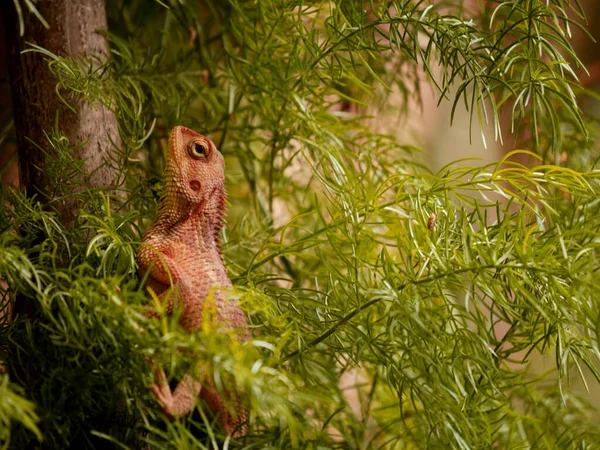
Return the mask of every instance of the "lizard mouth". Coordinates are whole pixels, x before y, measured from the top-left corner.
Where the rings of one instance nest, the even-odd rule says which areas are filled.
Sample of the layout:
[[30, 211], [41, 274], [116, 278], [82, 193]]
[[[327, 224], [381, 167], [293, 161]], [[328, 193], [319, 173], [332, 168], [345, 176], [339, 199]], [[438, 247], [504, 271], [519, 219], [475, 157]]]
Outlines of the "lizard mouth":
[[223, 191], [217, 186], [215, 186], [212, 190], [209, 195], [209, 198], [211, 198], [215, 196], [219, 195], [220, 191], [221, 192]]

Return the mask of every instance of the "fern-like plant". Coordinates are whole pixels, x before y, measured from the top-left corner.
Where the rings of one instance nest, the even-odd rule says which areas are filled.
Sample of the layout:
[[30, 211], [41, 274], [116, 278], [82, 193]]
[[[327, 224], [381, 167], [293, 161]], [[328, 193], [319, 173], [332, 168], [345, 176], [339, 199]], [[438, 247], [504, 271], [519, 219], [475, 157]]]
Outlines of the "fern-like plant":
[[[108, 1], [110, 55], [102, 62], [60, 57], [34, 44], [29, 50], [44, 53], [66, 102], [83, 98], [111, 109], [118, 117], [123, 147], [112, 163], [119, 169], [124, 187], [71, 192], [82, 167], [71, 155], [59, 121], [40, 146], [51, 151], [48, 175], [56, 183], [56, 199], [74, 197], [82, 208], [71, 229], [64, 227], [50, 204], [4, 187], [0, 219], [0, 270], [3, 298], [33, 300], [35, 315], [20, 314], [0, 327], [0, 353], [10, 372], [0, 382], [0, 448], [136, 448], [142, 440], [153, 448], [352, 448], [371, 449], [600, 448], [600, 419], [588, 396], [572, 389], [568, 380], [576, 376], [591, 388], [599, 384], [600, 286], [599, 282], [600, 176], [597, 166], [596, 123], [577, 106], [586, 93], [577, 78], [584, 70], [570, 41], [571, 30], [585, 23], [582, 8], [576, 0], [486, 2], [480, 9], [458, 2], [337, 0], [309, 2], [283, 0], [186, 2]], [[221, 249], [255, 336], [248, 344], [231, 346], [226, 337], [209, 331], [190, 335], [181, 330], [174, 317], [148, 318], [147, 311], [162, 307], [149, 297], [137, 275], [134, 254], [157, 209], [168, 130], [179, 123], [211, 136], [225, 156], [229, 211]], [[520, 133], [520, 152], [530, 155], [531, 166], [515, 163], [511, 153], [500, 162], [483, 166], [450, 165], [433, 174], [418, 149], [368, 129], [363, 112], [376, 110], [384, 118], [388, 96], [401, 94], [409, 115], [423, 84], [436, 87], [441, 102], [467, 106], [475, 135], [489, 123], [506, 146]], [[252, 410], [250, 435], [233, 442], [200, 407], [194, 415], [174, 422], [166, 420], [148, 388], [153, 378], [152, 359], [176, 377], [202, 361], [220, 389], [235, 383]], [[539, 354], [554, 357], [553, 369], [540, 373], [529, 366]], [[559, 159], [567, 148], [569, 165]]]

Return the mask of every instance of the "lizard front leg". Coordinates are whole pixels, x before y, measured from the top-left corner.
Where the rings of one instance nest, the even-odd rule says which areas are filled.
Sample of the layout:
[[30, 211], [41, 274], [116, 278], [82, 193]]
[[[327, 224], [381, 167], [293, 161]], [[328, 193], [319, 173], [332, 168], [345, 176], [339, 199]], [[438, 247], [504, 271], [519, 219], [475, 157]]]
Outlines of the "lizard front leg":
[[183, 274], [178, 264], [173, 257], [175, 250], [170, 247], [165, 248], [161, 251], [147, 244], [141, 247], [137, 257], [140, 275], [144, 276], [149, 269], [149, 275], [152, 280], [167, 286], [173, 286], [182, 278]]
[[[186, 374], [179, 383], [174, 392], [172, 392], [163, 368], [156, 369], [157, 383], [151, 386], [152, 391], [163, 408], [163, 412], [172, 419], [180, 417], [191, 411], [202, 388], [201, 384], [190, 375]], [[176, 296], [185, 296], [186, 287], [185, 276], [171, 255], [173, 252], [168, 247], [165, 251], [160, 252], [152, 248], [144, 248], [139, 253], [140, 269], [142, 273], [149, 269], [150, 281], [161, 285], [170, 286], [181, 292], [175, 292]], [[160, 293], [159, 298], [162, 301], [173, 292], [166, 291]], [[169, 303], [167, 307], [167, 315], [172, 311], [173, 300], [169, 298]]]
[[[149, 245], [145, 245], [140, 248], [137, 259], [138, 260], [140, 276], [148, 275], [146, 286], [157, 294], [161, 303], [167, 303], [165, 310], [167, 315], [171, 314], [175, 301], [182, 296], [181, 289], [184, 276], [183, 272], [179, 265], [172, 256], [175, 252], [173, 248], [168, 247], [161, 251]], [[146, 315], [149, 317], [159, 317], [159, 313], [151, 312]]]

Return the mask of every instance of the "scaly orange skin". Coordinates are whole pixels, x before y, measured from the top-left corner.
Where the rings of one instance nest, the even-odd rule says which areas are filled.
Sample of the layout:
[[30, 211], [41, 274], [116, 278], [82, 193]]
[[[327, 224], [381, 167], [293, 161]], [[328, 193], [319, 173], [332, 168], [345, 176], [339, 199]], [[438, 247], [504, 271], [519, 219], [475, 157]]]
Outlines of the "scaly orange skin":
[[[173, 128], [170, 134], [165, 172], [165, 185], [157, 216], [144, 238], [136, 256], [141, 276], [149, 272], [147, 284], [160, 298], [168, 298], [167, 314], [171, 313], [174, 305], [182, 308], [180, 323], [189, 332], [197, 331], [201, 325], [205, 299], [209, 293], [214, 301], [217, 323], [225, 329], [233, 330], [241, 341], [250, 338], [246, 317], [236, 301], [226, 296], [222, 289], [232, 286], [222, 259], [218, 242], [225, 212], [224, 159], [211, 140], [185, 127], [178, 126]], [[228, 434], [242, 435], [246, 433], [248, 413], [234, 394], [235, 415], [224, 406], [224, 401], [209, 381], [198, 382], [190, 375], [185, 375], [172, 393], [164, 373], [161, 368], [158, 373], [159, 382], [152, 389], [167, 415], [173, 418], [180, 417], [191, 411], [200, 395]]]

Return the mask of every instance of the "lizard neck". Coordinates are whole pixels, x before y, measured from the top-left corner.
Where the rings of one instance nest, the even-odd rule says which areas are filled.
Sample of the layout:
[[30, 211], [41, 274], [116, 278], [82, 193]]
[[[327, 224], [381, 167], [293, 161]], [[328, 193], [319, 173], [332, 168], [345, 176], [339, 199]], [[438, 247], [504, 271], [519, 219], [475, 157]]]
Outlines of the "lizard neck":
[[197, 236], [202, 251], [212, 249], [219, 250], [219, 235], [224, 223], [225, 205], [226, 195], [224, 189], [214, 190], [206, 201], [195, 203], [191, 202], [184, 196], [177, 193], [168, 183], [165, 187], [165, 193], [160, 201], [157, 216], [151, 229], [156, 234], [167, 234], [170, 230], [180, 227], [191, 227], [193, 234]]

